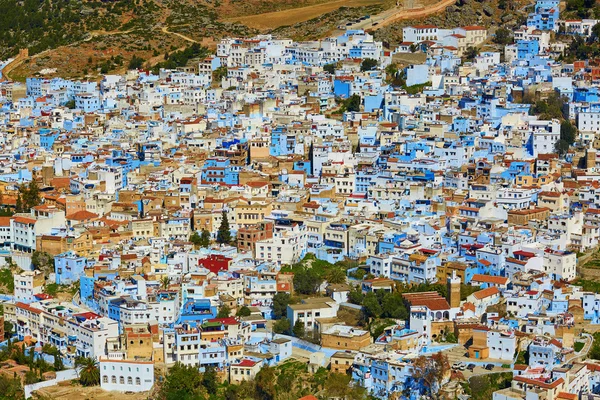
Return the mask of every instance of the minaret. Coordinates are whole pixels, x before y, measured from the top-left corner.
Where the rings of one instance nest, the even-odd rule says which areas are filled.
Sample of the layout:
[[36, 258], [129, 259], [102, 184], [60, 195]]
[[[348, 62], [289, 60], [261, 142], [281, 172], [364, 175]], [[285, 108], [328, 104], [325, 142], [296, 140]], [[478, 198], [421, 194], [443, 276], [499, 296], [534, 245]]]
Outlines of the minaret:
[[453, 271], [452, 276], [447, 278], [447, 290], [448, 302], [451, 308], [456, 308], [460, 307], [461, 297], [461, 279], [456, 275], [456, 271]]

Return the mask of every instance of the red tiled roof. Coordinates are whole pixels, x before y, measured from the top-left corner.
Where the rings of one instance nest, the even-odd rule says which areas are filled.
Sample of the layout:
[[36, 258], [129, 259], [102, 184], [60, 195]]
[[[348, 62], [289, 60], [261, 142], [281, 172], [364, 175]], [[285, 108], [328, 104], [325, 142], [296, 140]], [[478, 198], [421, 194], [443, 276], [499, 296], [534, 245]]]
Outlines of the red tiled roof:
[[416, 293], [403, 293], [402, 296], [413, 306], [424, 306], [428, 308], [433, 311], [442, 310], [449, 310], [450, 306], [446, 299], [436, 292], [420, 292]]
[[535, 253], [531, 252], [523, 251], [524, 250], [520, 250], [513, 252], [513, 255], [518, 256], [529, 258], [535, 257]]
[[32, 218], [24, 217], [16, 216], [18, 217], [13, 217], [13, 218], [16, 223], [25, 224], [32, 224], [32, 225], [36, 223], [36, 220]]
[[83, 221], [96, 218], [98, 217], [98, 215], [94, 213], [86, 211], [87, 210], [81, 210], [67, 216], [66, 219], [79, 221]]
[[489, 297], [497, 295], [500, 293], [498, 288], [494, 286], [472, 293], [475, 298], [480, 300]]
[[245, 359], [240, 362], [236, 364], [232, 364], [232, 366], [245, 367], [253, 367], [259, 362], [247, 359]]
[[461, 28], [467, 31], [483, 30], [487, 30], [486, 29], [485, 27], [473, 25], [474, 26], [467, 26]]
[[545, 381], [541, 381], [524, 377], [522, 376], [516, 376], [512, 379], [530, 385], [536, 386], [547, 389], [552, 389], [557, 387], [564, 382], [563, 378], [559, 378], [554, 381], [550, 383], [546, 383]]
[[494, 276], [482, 274], [474, 274], [471, 280], [471, 281], [496, 284], [500, 285], [504, 285], [507, 284], [509, 279], [506, 277]]

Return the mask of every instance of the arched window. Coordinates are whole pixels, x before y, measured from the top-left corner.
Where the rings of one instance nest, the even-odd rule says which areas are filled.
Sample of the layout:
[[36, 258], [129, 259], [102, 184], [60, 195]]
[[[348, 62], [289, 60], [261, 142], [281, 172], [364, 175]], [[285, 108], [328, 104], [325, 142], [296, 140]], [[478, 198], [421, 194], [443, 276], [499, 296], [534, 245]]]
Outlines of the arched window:
[[108, 376], [104, 375], [106, 376], [103, 376], [103, 383], [108, 383]]
[[115, 384], [117, 383], [116, 376], [112, 376], [111, 379], [111, 383]]
[[138, 377], [136, 377], [136, 381], [135, 379], [136, 385], [141, 385], [141, 379]]
[[128, 377], [127, 379], [127, 383], [128, 385], [132, 385], [133, 383], [132, 377]]
[[122, 376], [120, 376], [119, 381], [120, 384], [124, 384], [125, 382], [124, 377]]

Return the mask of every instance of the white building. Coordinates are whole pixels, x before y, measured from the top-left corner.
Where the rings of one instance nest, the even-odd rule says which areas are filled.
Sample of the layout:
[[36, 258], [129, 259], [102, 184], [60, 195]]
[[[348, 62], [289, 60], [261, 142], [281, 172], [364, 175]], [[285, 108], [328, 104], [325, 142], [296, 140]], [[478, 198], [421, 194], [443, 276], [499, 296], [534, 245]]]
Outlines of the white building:
[[316, 320], [320, 318], [331, 318], [336, 317], [339, 306], [336, 302], [329, 298], [312, 298], [304, 300], [302, 303], [296, 304], [288, 305], [287, 312], [287, 318], [290, 320], [291, 328], [295, 325], [296, 321], [301, 320], [304, 324], [304, 329], [307, 331], [311, 331], [314, 329]]
[[117, 338], [119, 334], [119, 322], [106, 317], [100, 317], [98, 318], [91, 318], [81, 322], [76, 319], [72, 319], [67, 322], [67, 326], [68, 336], [76, 338], [75, 346], [76, 348], [76, 356], [98, 358], [106, 354], [106, 341], [110, 338]]
[[504, 360], [513, 360], [517, 343], [515, 334], [511, 331], [489, 331], [487, 335], [487, 345], [489, 349], [489, 358]]
[[33, 301], [35, 295], [42, 293], [45, 282], [43, 274], [40, 270], [34, 271], [25, 271], [19, 274], [14, 274], [14, 295], [16, 301]]
[[117, 360], [105, 358], [100, 358], [99, 363], [101, 379], [100, 382], [102, 390], [124, 392], [143, 392], [152, 390], [154, 382], [154, 365], [153, 361], [130, 360]]
[[555, 145], [560, 137], [560, 124], [558, 120], [544, 121], [533, 120], [529, 122], [529, 133], [533, 135], [531, 139], [533, 148], [533, 153], [534, 157], [540, 154], [550, 154], [555, 152]]
[[576, 253], [568, 251], [557, 251], [559, 250], [546, 249], [543, 256], [544, 262], [544, 271], [552, 277], [552, 279], [558, 280], [563, 279], [569, 281], [576, 279], [576, 272], [577, 258]]
[[438, 27], [434, 25], [416, 25], [403, 28], [403, 42], [409, 42], [416, 43], [424, 41], [438, 41]]
[[305, 253], [307, 248], [307, 239], [306, 230], [304, 226], [297, 225], [288, 230], [282, 230], [273, 233], [273, 238], [256, 242], [256, 259], [264, 261], [268, 261], [280, 264], [285, 264], [290, 265], [299, 261]]

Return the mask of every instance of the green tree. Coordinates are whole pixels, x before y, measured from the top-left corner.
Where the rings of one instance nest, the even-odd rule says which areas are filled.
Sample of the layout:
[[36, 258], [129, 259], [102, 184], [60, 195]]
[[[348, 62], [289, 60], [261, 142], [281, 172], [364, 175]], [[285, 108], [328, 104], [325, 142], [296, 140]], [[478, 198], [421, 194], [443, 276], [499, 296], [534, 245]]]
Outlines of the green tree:
[[41, 204], [41, 199], [38, 185], [36, 180], [32, 179], [27, 185], [23, 184], [19, 185], [19, 193], [22, 199], [23, 206], [23, 211], [28, 211], [32, 208]]
[[229, 244], [231, 241], [231, 234], [230, 229], [227, 212], [223, 210], [222, 215], [221, 223], [220, 225], [217, 234], [217, 242], [221, 244]]
[[199, 245], [203, 248], [208, 248], [210, 245], [211, 238], [210, 233], [205, 229], [203, 229], [201, 233]]
[[274, 400], [276, 396], [276, 389], [275, 385], [276, 379], [275, 372], [273, 368], [268, 366], [264, 366], [257, 374], [255, 379], [256, 392], [259, 400]]
[[322, 279], [314, 268], [304, 268], [304, 267], [295, 271], [293, 280], [294, 284], [294, 290], [299, 293], [308, 295], [317, 293], [322, 282]]
[[178, 362], [170, 369], [158, 397], [163, 400], [190, 400], [202, 398], [205, 389], [202, 385], [202, 378], [199, 373], [197, 367], [193, 366], [184, 365]]
[[197, 231], [195, 231], [190, 235], [189, 240], [194, 246], [195, 249], [199, 249], [201, 245], [201, 241], [202, 241], [200, 234], [199, 235]]
[[503, 27], [501, 27], [496, 30], [494, 38], [494, 42], [498, 44], [504, 45], [511, 44], [513, 40], [511, 31], [507, 28]]
[[600, 40], [600, 23], [596, 23], [593, 27], [592, 30], [592, 34], [595, 41], [596, 41]]
[[53, 366], [55, 371], [60, 371], [64, 369], [64, 364], [59, 349], [54, 346], [49, 344], [45, 344], [42, 348], [42, 352], [46, 354], [50, 355], [54, 357], [54, 364]]
[[273, 304], [272, 309], [273, 319], [280, 319], [287, 315], [287, 307], [291, 302], [291, 296], [287, 293], [282, 292], [274, 295], [272, 300]]
[[570, 149], [570, 145], [565, 140], [559, 139], [555, 144], [555, 151], [561, 156], [565, 155], [569, 150]]
[[231, 313], [231, 309], [226, 305], [223, 305], [219, 310], [217, 316], [217, 318], [225, 318], [229, 317]]
[[243, 306], [237, 311], [236, 315], [239, 317], [247, 317], [251, 315], [251, 311], [247, 306]]
[[453, 332], [450, 331], [445, 334], [445, 341], [449, 343], [458, 343], [458, 340], [454, 332]]
[[75, 100], [70, 100], [65, 103], [65, 107], [66, 107], [70, 109], [75, 109], [76, 105]]
[[327, 272], [325, 276], [326, 281], [331, 284], [338, 284], [345, 283], [346, 281], [346, 276], [345, 271], [338, 267], [331, 267]]
[[382, 313], [382, 309], [376, 294], [374, 292], [370, 292], [365, 295], [362, 304], [363, 308], [362, 309], [363, 319], [367, 320], [367, 322], [369, 318], [378, 318]]
[[0, 374], [0, 398], [10, 400], [19, 400], [25, 398], [24, 392], [19, 378], [15, 376], [11, 378], [4, 374]]
[[560, 134], [560, 139], [565, 141], [570, 145], [571, 145], [575, 142], [576, 138], [577, 129], [569, 120], [565, 120], [561, 123]]
[[531, 115], [539, 115], [541, 119], [565, 119], [564, 111], [565, 98], [560, 96], [558, 93], [554, 92], [549, 95], [547, 99], [543, 100], [536, 101], [534, 105], [530, 108], [529, 113]]
[[142, 58], [134, 55], [130, 61], [128, 65], [128, 69], [130, 70], [134, 70], [141, 69], [143, 65], [144, 61]]
[[358, 305], [362, 305], [363, 299], [364, 299], [364, 295], [358, 286], [352, 286], [349, 292], [348, 299], [350, 303]]
[[2, 339], [9, 339], [11, 338], [13, 333], [14, 333], [14, 328], [13, 324], [5, 319], [4, 322], [3, 326], [4, 328], [4, 338]]
[[218, 387], [219, 382], [218, 381], [217, 373], [215, 368], [211, 366], [207, 366], [203, 375], [202, 376], [202, 384], [206, 390], [210, 395], [214, 395], [217, 393]]
[[479, 49], [475, 47], [471, 46], [469, 46], [466, 50], [463, 56], [466, 61], [473, 61], [479, 54]]
[[299, 338], [303, 338], [305, 334], [304, 324], [299, 318], [295, 323], [293, 328], [292, 331], [292, 332], [294, 336]]
[[361, 72], [371, 71], [372, 70], [376, 67], [378, 66], [378, 61], [374, 59], [370, 58], [367, 58], [362, 61], [360, 68]]
[[30, 369], [32, 370], [27, 371], [25, 375], [24, 381], [25, 385], [29, 385], [37, 383], [41, 381], [41, 380], [38, 375], [35, 371], [35, 369]]
[[227, 77], [228, 71], [227, 67], [223, 66], [221, 66], [214, 70], [212, 74], [213, 76], [213, 81], [220, 82], [225, 78]]
[[323, 66], [323, 69], [324, 71], [330, 73], [328, 74], [334, 75], [336, 70], [336, 66], [334, 63], [330, 63]]
[[75, 361], [75, 367], [78, 371], [79, 375], [79, 381], [81, 385], [86, 386], [94, 386], [100, 384], [100, 371], [97, 362], [93, 358], [85, 357], [78, 357]]
[[291, 323], [289, 319], [285, 317], [275, 321], [272, 328], [274, 333], [281, 334], [285, 334], [290, 333], [290, 325]]
[[345, 107], [347, 111], [352, 112], [359, 112], [360, 110], [361, 102], [361, 98], [358, 94], [354, 94], [348, 98], [345, 102]]
[[355, 390], [351, 384], [351, 377], [348, 375], [336, 373], [330, 373], [327, 378], [324, 384], [324, 388], [327, 398], [345, 398], [347, 399], [362, 398], [362, 396], [356, 396], [352, 394]]
[[409, 314], [403, 299], [399, 293], [385, 293], [383, 297], [381, 304], [382, 313], [382, 317], [398, 319], [407, 320], [409, 316]]
[[23, 212], [23, 204], [21, 195], [20, 192], [17, 196], [15, 208], [15, 211], [18, 213]]
[[161, 286], [163, 290], [164, 290], [168, 289], [170, 282], [170, 280], [168, 276], [163, 276], [161, 279]]

